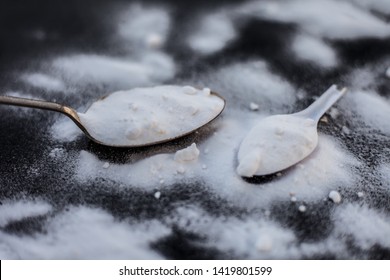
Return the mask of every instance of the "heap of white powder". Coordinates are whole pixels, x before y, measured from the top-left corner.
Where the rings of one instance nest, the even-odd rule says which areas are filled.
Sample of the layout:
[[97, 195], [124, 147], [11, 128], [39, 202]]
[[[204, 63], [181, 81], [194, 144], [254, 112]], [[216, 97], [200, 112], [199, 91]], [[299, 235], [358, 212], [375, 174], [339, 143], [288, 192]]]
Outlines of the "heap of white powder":
[[209, 88], [201, 90], [188, 86], [183, 87], [179, 86], [159, 86], [150, 88], [138, 88], [127, 91], [122, 91], [116, 92], [92, 104], [85, 114], [79, 114], [80, 120], [86, 127], [88, 131], [94, 138], [107, 145], [112, 146], [138, 146], [161, 142], [184, 135], [202, 126], [218, 116], [223, 109], [225, 104], [223, 99], [211, 93]]

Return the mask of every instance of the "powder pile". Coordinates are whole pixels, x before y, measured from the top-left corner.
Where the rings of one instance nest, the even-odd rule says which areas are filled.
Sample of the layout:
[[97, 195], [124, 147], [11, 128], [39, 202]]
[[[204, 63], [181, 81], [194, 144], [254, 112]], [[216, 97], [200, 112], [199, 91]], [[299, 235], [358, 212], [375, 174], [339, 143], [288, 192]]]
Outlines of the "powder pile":
[[337, 57], [335, 51], [322, 40], [312, 36], [304, 35], [298, 35], [294, 40], [292, 46], [292, 50], [297, 57], [303, 60], [313, 62], [311, 63], [316, 63], [325, 68], [334, 67], [338, 65]]
[[119, 222], [111, 215], [103, 210], [84, 207], [71, 207], [54, 218], [47, 221], [45, 233], [38, 233], [33, 236], [21, 236], [9, 234], [5, 232], [0, 232], [0, 249], [2, 242], [7, 243], [17, 257], [23, 259], [160, 259], [163, 257], [149, 247], [152, 241], [169, 234], [170, 230], [159, 222], [154, 220], [130, 224], [126, 222]]
[[135, 57], [130, 56], [123, 58], [112, 57], [104, 55], [88, 54], [76, 54], [57, 58], [53, 60], [52, 65], [56, 71], [60, 71], [67, 81], [73, 83], [78, 86], [85, 84], [102, 85], [110, 86], [110, 88], [119, 89], [129, 88], [139, 86], [153, 85], [157, 82], [162, 82], [171, 78], [175, 73], [175, 66], [172, 58], [162, 52], [154, 51], [149, 51]]
[[[80, 120], [94, 138], [109, 146], [137, 146], [165, 141], [167, 139], [172, 139], [186, 134], [209, 122], [220, 114], [224, 107], [224, 101], [216, 95], [210, 94], [210, 89], [199, 90], [188, 86], [184, 87], [178, 86], [160, 86], [151, 88], [138, 88], [127, 91], [116, 92], [92, 104], [85, 114], [79, 113]], [[182, 156], [183, 160], [187, 157], [185, 151]]]
[[231, 21], [226, 15], [222, 14], [212, 14], [208, 15], [201, 19], [198, 30], [189, 37], [187, 42], [190, 48], [195, 51], [201, 54], [206, 55], [214, 53], [224, 48], [227, 43], [228, 43], [236, 37], [236, 32], [234, 27]]
[[[373, 128], [378, 129], [387, 134], [390, 135], [390, 100], [384, 97], [383, 97], [372, 91], [358, 90], [353, 90], [350, 95], [347, 95], [348, 102], [341, 102], [342, 108], [345, 110], [351, 110], [361, 119], [368, 125]], [[377, 108], [374, 111], [373, 108]]]
[[22, 80], [31, 85], [38, 88], [41, 88], [49, 90], [58, 91], [63, 91], [66, 89], [65, 85], [60, 79], [41, 73], [34, 73], [30, 74], [26, 74], [22, 76]]
[[329, 194], [329, 197], [333, 202], [337, 204], [340, 203], [342, 199], [340, 193], [337, 191], [332, 190]]
[[118, 37], [122, 39], [126, 43], [124, 44], [131, 43], [135, 47], [144, 48], [145, 46], [152, 49], [159, 48], [163, 46], [170, 31], [171, 19], [168, 11], [164, 9], [160, 8], [145, 7], [145, 6], [138, 4], [134, 4], [120, 13], [117, 28]]
[[48, 214], [52, 209], [50, 205], [44, 202], [40, 202], [19, 200], [19, 201], [8, 202], [4, 202], [0, 206], [0, 227], [4, 227], [10, 222], [18, 221], [23, 219], [29, 217], [39, 216]]
[[[318, 36], [331, 39], [354, 39], [368, 37], [384, 38], [390, 35], [390, 26], [386, 21], [375, 16], [348, 2], [332, 0], [316, 0], [318, 1], [304, 0], [278, 1], [267, 0], [265, 1], [252, 1], [242, 5], [237, 8], [237, 13], [243, 15], [269, 19], [287, 23], [296, 23], [304, 31], [314, 36]], [[331, 14], [332, 20], [328, 19]]]
[[180, 150], [175, 153], [174, 160], [180, 162], [192, 161], [197, 160], [200, 153], [200, 152], [197, 148], [196, 144], [194, 142], [192, 145], [184, 149]]

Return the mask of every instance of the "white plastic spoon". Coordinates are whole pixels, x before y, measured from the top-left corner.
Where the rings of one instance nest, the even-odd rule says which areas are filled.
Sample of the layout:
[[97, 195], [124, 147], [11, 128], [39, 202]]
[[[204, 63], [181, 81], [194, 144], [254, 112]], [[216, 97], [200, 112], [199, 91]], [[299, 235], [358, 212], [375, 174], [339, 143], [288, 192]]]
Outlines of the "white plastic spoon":
[[325, 112], [347, 92], [346, 88], [339, 90], [336, 85], [332, 85], [327, 91], [320, 96], [317, 100], [304, 110], [294, 114], [274, 115], [263, 119], [251, 129], [240, 145], [238, 153], [238, 163], [237, 172], [240, 176], [249, 177], [267, 175], [279, 172], [299, 162], [311, 154], [318, 144], [317, 123]]

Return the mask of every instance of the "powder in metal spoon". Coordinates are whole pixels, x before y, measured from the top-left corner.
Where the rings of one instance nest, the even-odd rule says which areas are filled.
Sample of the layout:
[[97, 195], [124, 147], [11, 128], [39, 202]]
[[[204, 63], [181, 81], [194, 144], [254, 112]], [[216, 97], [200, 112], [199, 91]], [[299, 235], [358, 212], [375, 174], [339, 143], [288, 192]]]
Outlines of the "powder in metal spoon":
[[92, 104], [85, 114], [79, 114], [80, 119], [92, 136], [105, 144], [115, 146], [136, 146], [154, 143], [178, 137], [192, 131], [197, 128], [207, 123], [218, 115], [224, 107], [224, 101], [216, 95], [210, 94], [210, 90], [206, 88], [202, 90], [187, 86], [183, 87], [179, 86], [159, 86], [148, 88], [137, 88], [126, 91], [118, 91]]

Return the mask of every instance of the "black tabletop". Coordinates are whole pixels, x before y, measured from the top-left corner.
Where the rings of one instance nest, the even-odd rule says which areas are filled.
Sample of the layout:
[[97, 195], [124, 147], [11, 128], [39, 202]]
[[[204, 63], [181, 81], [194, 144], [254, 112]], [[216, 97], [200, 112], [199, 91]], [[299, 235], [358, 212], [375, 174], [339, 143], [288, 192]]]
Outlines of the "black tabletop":
[[[0, 4], [0, 94], [58, 102], [83, 112], [94, 100], [114, 91], [168, 84], [207, 87], [221, 94], [228, 103], [220, 118], [197, 132], [168, 143], [136, 149], [121, 149], [102, 146], [88, 140], [69, 119], [59, 113], [0, 104], [0, 258], [5, 259], [390, 259], [390, 5], [384, 2], [344, 0], [236, 1], [35, 1], [3, 0]], [[242, 178], [237, 173], [237, 152], [242, 139], [258, 121], [269, 115], [293, 113], [304, 109], [333, 84], [348, 88], [348, 93], [326, 113], [319, 123], [319, 145], [312, 155], [296, 166], [273, 175]], [[189, 147], [193, 142], [197, 145], [199, 156], [191, 162], [177, 162], [174, 158], [176, 151]]]

